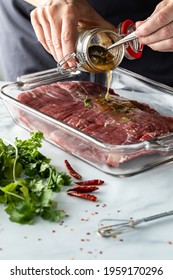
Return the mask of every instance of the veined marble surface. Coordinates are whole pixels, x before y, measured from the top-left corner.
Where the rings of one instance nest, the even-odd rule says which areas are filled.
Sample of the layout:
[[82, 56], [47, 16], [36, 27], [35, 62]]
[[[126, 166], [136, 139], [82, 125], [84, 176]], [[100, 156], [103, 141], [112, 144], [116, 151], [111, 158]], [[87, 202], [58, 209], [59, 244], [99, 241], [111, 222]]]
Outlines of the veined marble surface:
[[[36, 259], [83, 260], [140, 260], [144, 259], [153, 260], [163, 259], [168, 260], [173, 260], [173, 216], [140, 225], [126, 233], [118, 235], [116, 238], [104, 238], [97, 234], [97, 229], [99, 221], [104, 218], [128, 219], [132, 217], [135, 219], [144, 217], [162, 212], [173, 210], [173, 164], [164, 165], [138, 175], [127, 178], [118, 178], [104, 173], [68, 154], [56, 147], [45, 141], [44, 140], [42, 150], [46, 155], [52, 159], [52, 164], [62, 171], [66, 171], [64, 164], [64, 159], [68, 159], [73, 166], [83, 175], [83, 179], [96, 178], [103, 179], [105, 183], [96, 194], [99, 200], [95, 203], [73, 197], [66, 196], [66, 187], [60, 194], [56, 194], [59, 208], [65, 210], [68, 216], [59, 223], [51, 223], [37, 218], [34, 225], [20, 225], [9, 221], [8, 216], [4, 211], [4, 207], [0, 204], [0, 260]], [[29, 133], [15, 124], [0, 98], [0, 138], [4, 137], [9, 140], [13, 141], [15, 137], [24, 138], [28, 137]]]

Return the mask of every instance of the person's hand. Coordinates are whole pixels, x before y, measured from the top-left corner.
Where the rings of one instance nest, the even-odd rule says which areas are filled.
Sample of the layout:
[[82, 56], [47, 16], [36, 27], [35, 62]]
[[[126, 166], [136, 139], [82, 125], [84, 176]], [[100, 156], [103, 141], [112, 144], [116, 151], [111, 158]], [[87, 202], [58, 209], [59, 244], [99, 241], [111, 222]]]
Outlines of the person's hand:
[[156, 8], [150, 17], [144, 21], [137, 22], [136, 25], [137, 31], [136, 29], [136, 34], [140, 42], [141, 43], [147, 45], [154, 50], [164, 52], [172, 52], [173, 50], [173, 0], [162, 0], [156, 7]]
[[[46, 50], [50, 53], [58, 63], [66, 55], [75, 52], [75, 46], [77, 38], [78, 30], [85, 27], [90, 26], [101, 26], [105, 28], [114, 29], [114, 27], [110, 23], [106, 21], [84, 0], [41, 0], [38, 5], [31, 13], [31, 21], [37, 37]], [[73, 66], [76, 60], [72, 59], [68, 63], [69, 66]]]

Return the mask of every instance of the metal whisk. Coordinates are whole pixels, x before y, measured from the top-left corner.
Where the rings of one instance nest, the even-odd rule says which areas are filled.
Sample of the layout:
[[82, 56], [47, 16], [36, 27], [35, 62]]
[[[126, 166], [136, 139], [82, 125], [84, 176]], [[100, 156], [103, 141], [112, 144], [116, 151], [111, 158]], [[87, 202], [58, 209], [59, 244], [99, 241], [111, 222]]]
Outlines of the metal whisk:
[[173, 215], [173, 211], [168, 211], [170, 212], [166, 212], [158, 214], [143, 218], [135, 220], [131, 219], [127, 220], [109, 219], [103, 219], [99, 222], [98, 231], [99, 234], [104, 237], [109, 237], [118, 235], [123, 233], [129, 229], [134, 228], [135, 226], [144, 222], [148, 222], [151, 221], [165, 217], [172, 215]]

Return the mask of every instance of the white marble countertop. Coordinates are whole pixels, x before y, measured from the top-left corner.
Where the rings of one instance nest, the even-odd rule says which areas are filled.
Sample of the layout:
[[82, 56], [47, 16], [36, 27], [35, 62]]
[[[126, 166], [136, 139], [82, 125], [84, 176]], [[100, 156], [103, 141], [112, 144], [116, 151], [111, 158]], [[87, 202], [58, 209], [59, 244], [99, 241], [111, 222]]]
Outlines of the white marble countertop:
[[[129, 178], [118, 178], [104, 173], [57, 148], [44, 140], [42, 149], [45, 154], [52, 159], [52, 164], [56, 166], [59, 170], [66, 171], [63, 163], [64, 159], [68, 159], [73, 166], [77, 166], [78, 171], [83, 174], [84, 179], [95, 178], [103, 179], [106, 183], [101, 186], [99, 192], [97, 193], [98, 201], [95, 203], [66, 195], [66, 189], [57, 195], [57, 199], [59, 208], [65, 210], [68, 216], [59, 223], [52, 223], [38, 219], [34, 225], [20, 225], [9, 221], [8, 216], [4, 211], [4, 207], [0, 204], [0, 260], [36, 259], [83, 260], [120, 260], [124, 259], [129, 260], [140, 259], [156, 260], [163, 259], [167, 260], [173, 259], [173, 216], [145, 224], [140, 225], [130, 231], [120, 235], [115, 238], [104, 238], [97, 234], [97, 227], [100, 220], [104, 218], [109, 218], [128, 219], [132, 217], [135, 219], [144, 217], [173, 209], [173, 187], [172, 183], [173, 177], [173, 164], [168, 164]], [[15, 124], [0, 98], [0, 136], [12, 141], [17, 137], [27, 138], [29, 133]]]

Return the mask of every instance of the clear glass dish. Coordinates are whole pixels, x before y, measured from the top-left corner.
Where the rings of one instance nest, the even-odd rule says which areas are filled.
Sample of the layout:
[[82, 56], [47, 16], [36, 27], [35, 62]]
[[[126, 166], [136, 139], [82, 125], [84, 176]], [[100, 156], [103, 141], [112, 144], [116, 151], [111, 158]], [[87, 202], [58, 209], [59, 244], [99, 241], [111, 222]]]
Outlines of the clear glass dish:
[[[67, 80], [72, 81], [87, 81], [96, 82], [105, 85], [107, 84], [107, 74], [97, 74], [82, 72], [78, 71], [74, 73], [70, 72], [60, 73], [58, 69], [49, 70], [19, 77], [16, 83], [10, 83], [2, 87], [1, 96], [12, 117], [17, 124], [30, 131], [39, 130], [43, 132], [46, 140], [69, 153], [105, 172], [120, 177], [131, 176], [150, 169], [162, 164], [173, 162], [173, 133], [156, 139], [135, 144], [125, 145], [111, 145], [100, 141], [66, 124], [21, 103], [17, 99], [18, 94], [45, 84], [50, 84], [57, 81]], [[173, 117], [173, 89], [121, 68], [116, 68], [112, 73], [111, 87], [118, 94], [129, 99], [146, 103], [163, 115]], [[58, 135], [58, 140], [53, 136]]]

